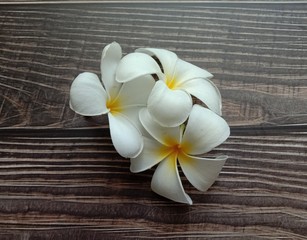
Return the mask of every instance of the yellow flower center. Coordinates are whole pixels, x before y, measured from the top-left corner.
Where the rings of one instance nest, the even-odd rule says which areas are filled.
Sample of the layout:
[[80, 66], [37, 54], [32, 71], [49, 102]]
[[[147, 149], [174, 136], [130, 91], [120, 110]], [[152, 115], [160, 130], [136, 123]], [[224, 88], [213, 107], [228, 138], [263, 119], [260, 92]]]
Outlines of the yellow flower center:
[[172, 153], [176, 154], [177, 156], [181, 153], [182, 149], [181, 145], [179, 144], [175, 144], [177, 145], [174, 145], [171, 147]]
[[165, 146], [164, 144], [159, 151], [159, 156], [164, 157], [171, 155], [175, 156], [176, 161], [178, 159], [176, 158], [180, 155], [186, 155], [183, 153], [188, 153], [190, 149], [191, 144], [187, 143], [189, 142], [184, 142], [178, 143], [178, 141], [174, 139], [164, 139]]
[[108, 109], [109, 109], [112, 114], [118, 113], [121, 112], [122, 109], [121, 104], [119, 98], [114, 99], [116, 100], [109, 99], [107, 100], [106, 105]]
[[166, 79], [166, 81], [165, 82], [168, 87], [168, 88], [173, 90], [177, 88], [179, 86], [178, 82], [175, 77], [171, 77], [167, 76]]
[[185, 143], [181, 143], [175, 144], [169, 147], [170, 152], [177, 154], [177, 156], [183, 153], [187, 153], [189, 150], [190, 143], [189, 145], [186, 141]]
[[187, 156], [191, 149], [192, 144], [188, 142], [184, 141], [179, 142], [177, 139], [172, 138], [168, 136], [163, 139], [163, 143], [164, 143], [158, 151], [158, 156], [160, 159], [169, 158], [170, 160], [168, 165], [170, 169], [175, 170], [175, 169], [177, 165], [178, 158], [180, 158], [180, 161], [184, 161], [188, 164], [193, 164], [193, 162], [190, 162], [190, 158], [188, 157]]

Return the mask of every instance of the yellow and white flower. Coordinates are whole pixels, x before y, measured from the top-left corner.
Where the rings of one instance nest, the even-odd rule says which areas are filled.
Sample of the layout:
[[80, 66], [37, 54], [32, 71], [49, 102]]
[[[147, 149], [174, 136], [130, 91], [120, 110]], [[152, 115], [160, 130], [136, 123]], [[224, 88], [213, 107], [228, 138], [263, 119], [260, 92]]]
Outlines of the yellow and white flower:
[[[168, 50], [151, 48], [139, 48], [135, 53], [127, 54], [117, 68], [117, 80], [120, 82], [126, 82], [141, 75], [152, 74], [153, 69], [157, 69], [155, 73], [159, 79], [156, 83], [149, 97], [147, 106], [149, 112], [156, 122], [163, 126], [168, 127], [178, 126], [186, 121], [193, 105], [192, 96], [196, 97], [206, 105], [211, 110], [220, 115], [221, 113], [221, 97], [218, 89], [209, 79], [213, 76], [209, 72], [178, 58], [176, 54]], [[158, 61], [149, 61], [147, 56], [151, 56]], [[156, 67], [160, 65], [160, 69]]]
[[[113, 42], [105, 47], [102, 53], [101, 64], [101, 81], [95, 73], [85, 72], [76, 77], [71, 86], [70, 93], [70, 106], [76, 113], [86, 116], [108, 115], [110, 132], [114, 147], [120, 155], [131, 159], [130, 171], [135, 172], [142, 172], [158, 164], [152, 179], [151, 187], [154, 192], [172, 200], [183, 203], [192, 204], [192, 200], [183, 188], [178, 169], [178, 163], [184, 175], [193, 186], [201, 191], [205, 191], [214, 183], [228, 156], [208, 157], [203, 155], [225, 141], [230, 133], [229, 126], [221, 116], [221, 95], [216, 86], [209, 80], [212, 76], [209, 72], [182, 60], [178, 58], [176, 54], [168, 50], [151, 48], [142, 48], [122, 58], [122, 51], [119, 43]], [[206, 107], [194, 104], [192, 97], [199, 99]]]
[[230, 133], [229, 127], [225, 120], [210, 110], [199, 105], [194, 105], [192, 109], [186, 126], [182, 125], [177, 127], [163, 127], [154, 121], [149, 113], [148, 109], [144, 108], [140, 111], [140, 118], [141, 122], [144, 127], [153, 138], [144, 137], [144, 147], [141, 153], [136, 157], [131, 159], [131, 165], [130, 170], [133, 172], [140, 172], [148, 169], [159, 163], [154, 173], [151, 184], [152, 190], [160, 195], [175, 201], [183, 203], [192, 204], [192, 200], [184, 191], [178, 171], [177, 163], [178, 161], [183, 172], [186, 177], [194, 187], [201, 191], [205, 191], [213, 184], [222, 168], [222, 167], [228, 156], [219, 156], [215, 158], [208, 158], [199, 156], [208, 152], [225, 141], [228, 137]]
[[[122, 56], [122, 51], [119, 43], [113, 42], [105, 47], [102, 53], [101, 66], [102, 82], [96, 74], [88, 72], [78, 75], [71, 85], [70, 94], [70, 107], [78, 114], [86, 116], [95, 116], [107, 113], [109, 121], [110, 132], [113, 144], [118, 153], [122, 156], [127, 158], [136, 157], [142, 151], [143, 145], [143, 141], [139, 126], [138, 114], [140, 109], [146, 106], [148, 97], [154, 85], [154, 80], [149, 73], [141, 78], [130, 79], [125, 83], [118, 83], [115, 79], [115, 75], [117, 67], [121, 60]], [[149, 61], [153, 61], [152, 58], [148, 57]], [[155, 68], [152, 72], [156, 72]]]

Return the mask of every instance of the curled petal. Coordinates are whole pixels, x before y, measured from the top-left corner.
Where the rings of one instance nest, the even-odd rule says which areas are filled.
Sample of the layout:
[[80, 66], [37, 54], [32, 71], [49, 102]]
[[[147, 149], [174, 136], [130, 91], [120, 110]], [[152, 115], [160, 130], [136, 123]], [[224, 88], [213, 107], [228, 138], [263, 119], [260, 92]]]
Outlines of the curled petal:
[[148, 110], [151, 115], [161, 126], [168, 127], [173, 127], [178, 126], [184, 122], [187, 118], [191, 110], [192, 106], [192, 101], [191, 97], [187, 92], [180, 90], [170, 90], [163, 81], [159, 80], [155, 85], [149, 97], [148, 102]]
[[220, 93], [218, 89], [214, 84], [214, 83], [209, 80], [205, 79], [196, 78], [196, 79], [191, 80], [184, 83], [181, 87], [186, 90], [186, 91], [200, 100], [211, 110], [215, 112], [216, 114], [221, 115], [221, 107], [222, 109], [221, 97]]
[[115, 75], [116, 69], [122, 56], [122, 50], [120, 45], [116, 42], [112, 42], [112, 43], [106, 46], [103, 50], [101, 60], [101, 64], [100, 68], [101, 68], [102, 81], [104, 85], [109, 96], [116, 96], [121, 86], [121, 84], [115, 81]]
[[106, 103], [107, 95], [97, 75], [93, 73], [86, 72], [78, 75], [71, 85], [70, 94], [70, 106], [72, 110], [81, 115], [86, 116], [94, 116], [103, 114], [108, 112], [108, 109], [106, 107]]
[[186, 82], [187, 81], [197, 78], [205, 78], [209, 79], [213, 77], [213, 75], [207, 71], [192, 64], [183, 60], [179, 59], [178, 59], [175, 70], [174, 77], [178, 83], [182, 84]]
[[181, 168], [186, 177], [193, 186], [197, 189], [201, 191], [205, 191], [214, 183], [218, 176], [228, 156], [219, 156], [214, 159], [204, 158], [191, 156], [181, 153], [178, 158]]
[[154, 78], [150, 75], [146, 75], [148, 76], [143, 76], [132, 81], [127, 82], [123, 84], [118, 96], [121, 102], [122, 102], [122, 106], [123, 108], [127, 107], [136, 106], [146, 106], [148, 99], [149, 96], [155, 83]]
[[163, 70], [163, 71], [168, 77], [172, 77], [174, 72], [176, 63], [178, 58], [176, 54], [170, 51], [164, 49], [148, 48], [140, 48], [135, 51], [145, 53], [153, 57], [157, 57], [160, 62], [162, 66]]
[[149, 134], [159, 142], [164, 145], [169, 146], [173, 146], [174, 142], [170, 142], [175, 140], [178, 144], [180, 141], [180, 128], [178, 127], [163, 127], [160, 125], [155, 121], [154, 121], [149, 113], [147, 108], [144, 108], [140, 110], [139, 117], [141, 122], [143, 126]]
[[171, 154], [159, 164], [152, 178], [151, 187], [153, 191], [162, 196], [177, 202], [189, 204], [191, 205], [192, 201], [190, 197], [186, 194], [183, 188], [177, 167], [177, 154]]
[[140, 121], [139, 114], [140, 110], [144, 108], [145, 107], [127, 107], [129, 108], [125, 108], [121, 109], [120, 113], [126, 117], [127, 117], [130, 122], [140, 131], [142, 136], [151, 138], [153, 137], [149, 134]]
[[225, 120], [210, 110], [201, 106], [197, 104], [193, 106], [183, 137], [182, 142], [183, 146], [189, 146], [185, 150], [186, 154], [194, 155], [206, 153], [222, 143], [227, 139], [230, 134], [230, 130], [228, 125]]
[[131, 53], [125, 56], [124, 56], [120, 62], [116, 71], [116, 80], [119, 82], [127, 82], [146, 75], [156, 74], [160, 74], [161, 70], [159, 66], [155, 60], [146, 54], [140, 53]]
[[170, 151], [168, 147], [165, 146], [153, 139], [144, 137], [144, 147], [142, 152], [135, 158], [131, 158], [131, 163], [130, 168], [131, 172], [139, 172], [144, 171], [150, 168], [158, 163], [162, 160], [169, 155]]
[[141, 131], [143, 128], [143, 127], [139, 119], [139, 111], [144, 107], [131, 107], [127, 108], [124, 108], [120, 110], [120, 113], [126, 117], [137, 129]]
[[143, 141], [142, 136], [140, 132], [126, 117], [119, 113], [112, 114], [110, 113], [108, 114], [109, 122], [110, 132], [113, 144], [117, 152], [122, 156], [128, 158], [133, 158], [140, 154], [143, 148]]

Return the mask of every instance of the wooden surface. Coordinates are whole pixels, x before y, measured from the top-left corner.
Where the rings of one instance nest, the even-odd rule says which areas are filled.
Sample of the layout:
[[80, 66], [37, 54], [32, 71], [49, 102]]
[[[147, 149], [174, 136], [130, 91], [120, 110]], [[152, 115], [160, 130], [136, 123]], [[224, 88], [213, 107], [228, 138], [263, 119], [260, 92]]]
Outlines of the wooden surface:
[[[73, 3], [0, 5], [0, 239], [20, 239], [24, 240], [51, 239], [186, 239], [306, 239], [307, 233], [307, 16], [307, 3], [246, 3], [220, 1], [203, 3], [169, 3], [165, 4], [121, 3], [77, 4]], [[125, 53], [133, 51], [136, 47], [160, 47], [175, 51], [180, 57], [212, 72], [223, 97], [223, 116], [231, 126], [232, 136], [213, 152], [230, 155], [216, 183], [205, 193], [198, 192], [184, 180], [185, 188], [195, 202], [193, 206], [177, 204], [158, 196], [150, 190], [150, 182], [153, 170], [138, 174], [129, 173], [129, 160], [121, 158], [112, 147], [105, 117], [85, 118], [74, 114], [68, 107], [70, 83], [78, 73], [85, 71], [98, 72], [102, 47], [115, 40], [121, 44]]]

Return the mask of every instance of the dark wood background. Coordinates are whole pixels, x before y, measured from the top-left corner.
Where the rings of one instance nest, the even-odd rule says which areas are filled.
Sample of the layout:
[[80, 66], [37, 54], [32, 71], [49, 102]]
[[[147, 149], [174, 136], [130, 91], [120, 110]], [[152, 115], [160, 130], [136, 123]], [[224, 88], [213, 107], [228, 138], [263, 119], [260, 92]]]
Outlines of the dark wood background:
[[[41, 239], [168, 239], [306, 239], [307, 229], [307, 3], [302, 1], [291, 3], [273, 1], [264, 3], [248, 2], [215, 1], [199, 3], [186, 2], [156, 3], [127, 2], [117, 3], [91, 3], [55, 2], [31, 4], [14, 2], [0, 5], [0, 239], [36, 240]], [[213, 80], [220, 88], [223, 98], [223, 116], [231, 126], [231, 137], [213, 152], [230, 155], [216, 183], [205, 193], [198, 192], [184, 180], [185, 188], [194, 201], [194, 205], [188, 206], [172, 202], [157, 195], [150, 190], [150, 182], [153, 171], [136, 174], [129, 173], [129, 160], [119, 157], [112, 146], [105, 117], [87, 118], [74, 114], [68, 107], [71, 80], [83, 71], [91, 71], [98, 74], [102, 47], [113, 41], [121, 43], [125, 54], [139, 47], [158, 47], [173, 50], [182, 58], [208, 70], [215, 75]]]

